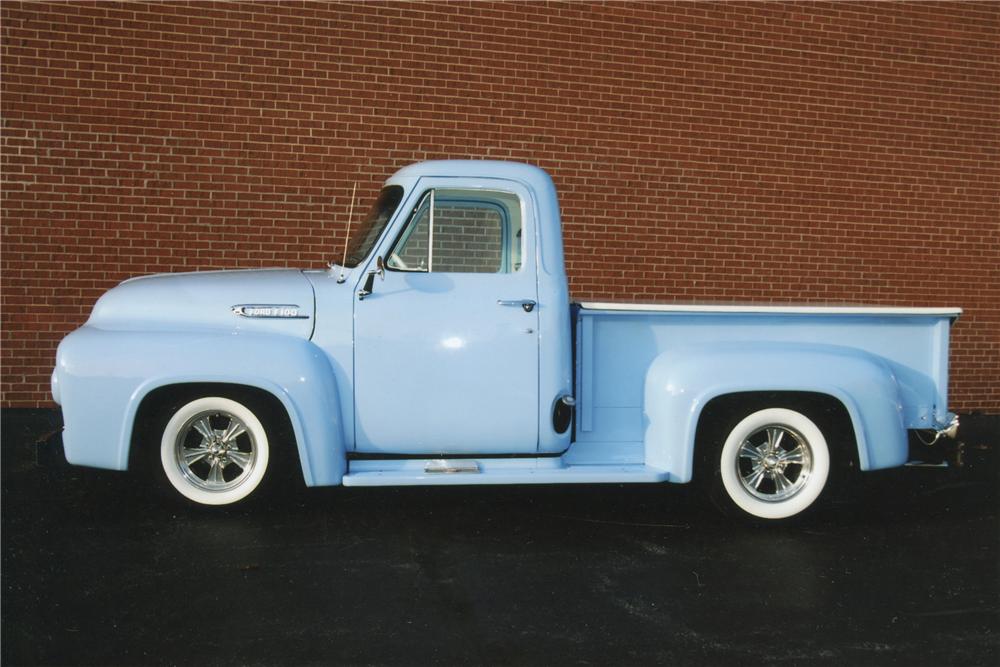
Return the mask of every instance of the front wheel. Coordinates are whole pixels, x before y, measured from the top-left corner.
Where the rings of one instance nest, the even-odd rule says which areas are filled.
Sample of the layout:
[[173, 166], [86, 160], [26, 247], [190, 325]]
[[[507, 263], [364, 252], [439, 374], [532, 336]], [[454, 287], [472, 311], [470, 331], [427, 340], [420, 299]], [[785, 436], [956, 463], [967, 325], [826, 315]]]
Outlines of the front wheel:
[[207, 505], [224, 505], [234, 503], [247, 497], [259, 486], [267, 471], [269, 456], [269, 441], [263, 424], [251, 410], [239, 402], [226, 398], [214, 396], [196, 399], [180, 407], [165, 424], [160, 445], [160, 462], [167, 481], [179, 493], [195, 503]]
[[825, 487], [830, 471], [830, 456], [826, 439], [815, 423], [803, 414], [787, 408], [769, 408], [749, 414], [733, 427], [718, 453], [716, 460], [716, 497], [729, 507], [756, 518], [771, 520], [787, 519], [803, 512], [819, 498]]

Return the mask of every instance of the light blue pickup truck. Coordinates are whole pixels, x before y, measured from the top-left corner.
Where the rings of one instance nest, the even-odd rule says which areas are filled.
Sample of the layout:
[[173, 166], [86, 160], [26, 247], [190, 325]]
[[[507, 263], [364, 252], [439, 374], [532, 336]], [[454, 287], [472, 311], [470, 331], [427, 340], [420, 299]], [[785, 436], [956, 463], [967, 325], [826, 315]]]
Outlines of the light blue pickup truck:
[[783, 520], [809, 509], [841, 471], [881, 469], [905, 464], [909, 457], [908, 430], [954, 435], [958, 422], [946, 405], [949, 330], [960, 309], [571, 303], [564, 266], [560, 214], [553, 182], [542, 169], [509, 161], [436, 161], [407, 166], [387, 180], [368, 216], [350, 234], [342, 263], [325, 270], [259, 270], [157, 275], [128, 280], [100, 297], [87, 323], [61, 341], [52, 380], [53, 399], [63, 407], [65, 456], [73, 464], [123, 470], [149, 463], [154, 477], [195, 504], [224, 505], [245, 499], [285, 463], [299, 469], [306, 484], [358, 486], [701, 482], [724, 507], [757, 520]]

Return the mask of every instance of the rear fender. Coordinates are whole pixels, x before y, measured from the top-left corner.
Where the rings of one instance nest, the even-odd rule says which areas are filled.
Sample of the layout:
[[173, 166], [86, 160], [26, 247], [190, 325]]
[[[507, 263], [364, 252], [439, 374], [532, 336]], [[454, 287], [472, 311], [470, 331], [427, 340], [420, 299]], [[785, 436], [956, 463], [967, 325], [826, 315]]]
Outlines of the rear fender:
[[57, 371], [65, 423], [64, 444], [68, 460], [74, 464], [123, 470], [128, 466], [131, 436], [139, 406], [151, 391], [170, 385], [194, 383], [224, 383], [258, 388], [275, 396], [287, 411], [296, 439], [305, 482], [309, 486], [339, 484], [345, 470], [345, 444], [339, 398], [329, 357], [308, 340], [280, 335], [221, 332], [162, 332], [110, 331], [83, 326], [64, 340], [57, 355]]
[[692, 479], [696, 432], [702, 411], [712, 399], [728, 394], [766, 391], [815, 393], [829, 395], [843, 404], [852, 422], [861, 470], [871, 470], [902, 465], [907, 460], [908, 448], [898, 384], [888, 365], [878, 357], [857, 349], [822, 345], [757, 343], [725, 346], [695, 346], [671, 349], [654, 359], [646, 375], [644, 397], [645, 423], [644, 442], [646, 464], [667, 471], [672, 481], [687, 482]]

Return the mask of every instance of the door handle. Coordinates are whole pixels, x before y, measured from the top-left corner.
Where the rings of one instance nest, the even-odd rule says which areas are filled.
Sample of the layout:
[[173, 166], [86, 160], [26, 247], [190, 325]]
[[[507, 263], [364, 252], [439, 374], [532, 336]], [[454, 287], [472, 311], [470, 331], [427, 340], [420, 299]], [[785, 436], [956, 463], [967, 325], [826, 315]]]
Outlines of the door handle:
[[498, 299], [497, 304], [503, 306], [520, 306], [527, 313], [532, 312], [536, 305], [536, 301], [525, 299]]

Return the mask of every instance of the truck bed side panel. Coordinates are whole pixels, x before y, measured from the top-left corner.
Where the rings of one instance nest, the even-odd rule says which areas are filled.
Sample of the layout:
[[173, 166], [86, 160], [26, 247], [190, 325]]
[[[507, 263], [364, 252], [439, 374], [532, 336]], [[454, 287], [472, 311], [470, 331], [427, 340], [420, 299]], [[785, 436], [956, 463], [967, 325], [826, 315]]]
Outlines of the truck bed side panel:
[[[897, 402], [902, 428], [931, 428], [947, 423], [947, 360], [949, 317], [937, 315], [803, 313], [661, 312], [624, 312], [583, 309], [579, 311], [576, 323], [577, 342], [576, 355], [578, 412], [577, 443], [618, 443], [643, 441], [650, 421], [644, 397], [645, 378], [654, 360], [662, 356], [668, 366], [673, 355], [680, 361], [694, 349], [703, 351], [745, 348], [746, 355], [754, 354], [754, 346], [766, 345], [768, 350], [794, 349], [803, 355], [803, 345], [816, 348], [815, 389], [837, 385], [834, 379], [847, 368], [823, 359], [836, 359], [836, 349], [865, 358], [883, 368], [887, 381], [895, 387], [896, 395], [887, 398]], [[671, 398], [685, 405], [683, 413], [696, 422], [701, 406], [691, 405], [692, 395]], [[708, 368], [697, 393], [710, 396], [713, 385], [722, 382]], [[676, 435], [679, 447], [688, 424], [676, 424]], [[767, 377], [760, 377], [760, 389], [774, 389]], [[884, 457], [895, 466], [898, 453]], [[810, 390], [807, 386], [787, 387], [791, 390]], [[823, 356], [819, 350], [834, 351], [833, 356]], [[747, 379], [751, 391], [756, 378]]]

